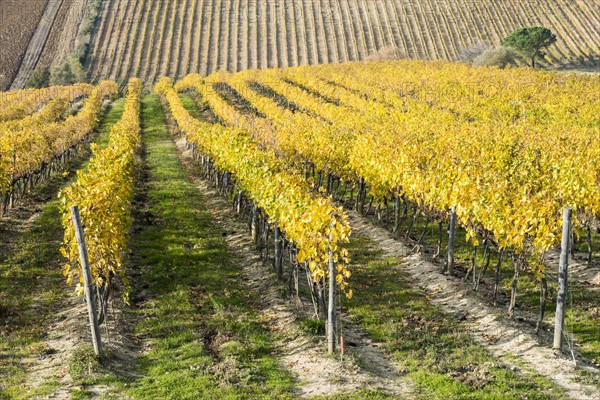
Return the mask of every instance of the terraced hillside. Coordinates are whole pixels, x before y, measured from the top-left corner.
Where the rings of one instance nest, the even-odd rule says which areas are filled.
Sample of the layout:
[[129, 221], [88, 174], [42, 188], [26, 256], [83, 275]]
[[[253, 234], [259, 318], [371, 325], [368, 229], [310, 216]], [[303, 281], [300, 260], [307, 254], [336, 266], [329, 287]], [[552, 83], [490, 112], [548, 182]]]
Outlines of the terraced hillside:
[[600, 3], [596, 0], [542, 0], [525, 2], [518, 0], [481, 1], [465, 0], [265, 0], [105, 0], [90, 53], [90, 74], [93, 79], [109, 78], [123, 81], [133, 75], [152, 81], [163, 75], [179, 77], [196, 72], [204, 75], [219, 70], [236, 71], [253, 68], [281, 67], [362, 60], [385, 48], [395, 48], [402, 58], [457, 60], [467, 48], [478, 43], [497, 45], [507, 35], [518, 27], [544, 24], [558, 35], [558, 43], [549, 50], [548, 61], [554, 65], [587, 63], [600, 58]]

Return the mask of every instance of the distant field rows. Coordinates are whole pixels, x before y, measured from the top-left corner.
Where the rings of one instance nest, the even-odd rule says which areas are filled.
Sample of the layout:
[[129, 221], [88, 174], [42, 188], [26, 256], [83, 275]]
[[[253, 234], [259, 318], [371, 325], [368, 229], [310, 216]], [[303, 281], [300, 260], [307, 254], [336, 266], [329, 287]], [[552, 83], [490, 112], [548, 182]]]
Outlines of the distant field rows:
[[599, 59], [600, 55], [600, 2], [596, 0], [543, 0], [523, 2], [519, 0], [282, 0], [278, 1], [240, 0], [104, 0], [101, 10], [100, 19], [91, 45], [90, 74], [92, 79], [108, 78], [123, 81], [134, 75], [151, 82], [164, 75], [177, 78], [192, 73], [208, 74], [218, 70], [237, 71], [253, 68], [280, 67], [361, 60], [385, 48], [396, 48], [404, 58], [457, 60], [465, 49], [478, 42], [495, 45], [516, 28], [523, 26], [545, 25], [558, 35], [558, 43], [549, 50], [548, 58], [554, 64], [567, 64]]

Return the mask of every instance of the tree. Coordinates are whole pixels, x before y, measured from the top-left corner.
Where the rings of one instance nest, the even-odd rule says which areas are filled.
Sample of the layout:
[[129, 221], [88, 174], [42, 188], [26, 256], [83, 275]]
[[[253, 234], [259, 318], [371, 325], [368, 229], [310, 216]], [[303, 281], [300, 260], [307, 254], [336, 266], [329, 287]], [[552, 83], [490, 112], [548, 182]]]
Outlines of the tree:
[[72, 84], [75, 80], [74, 75], [71, 70], [70, 64], [66, 62], [52, 68], [51, 72], [50, 81], [50, 85], [68, 85]]
[[532, 68], [535, 68], [535, 61], [537, 57], [544, 57], [545, 53], [541, 50], [547, 48], [556, 42], [557, 38], [549, 29], [542, 27], [527, 27], [516, 30], [503, 40], [503, 45], [514, 48], [518, 52], [522, 54], [525, 58], [531, 59], [531, 64]]
[[468, 63], [472, 63], [475, 59], [488, 49], [489, 46], [485, 43], [480, 41], [472, 44], [466, 47], [461, 49], [458, 54], [458, 60]]

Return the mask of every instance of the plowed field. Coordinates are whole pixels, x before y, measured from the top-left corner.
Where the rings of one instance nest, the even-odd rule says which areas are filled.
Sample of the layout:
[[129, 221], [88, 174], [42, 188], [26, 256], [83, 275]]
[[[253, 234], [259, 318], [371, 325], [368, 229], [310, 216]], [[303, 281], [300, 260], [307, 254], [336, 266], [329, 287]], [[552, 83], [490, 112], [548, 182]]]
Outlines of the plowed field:
[[554, 65], [587, 63], [600, 57], [600, 3], [596, 0], [554, 0], [526, 2], [516, 0], [482, 1], [462, 0], [269, 0], [109, 0], [104, 2], [92, 44], [90, 72], [92, 79], [109, 78], [123, 81], [134, 75], [152, 81], [163, 75], [178, 77], [195, 72], [206, 74], [219, 70], [236, 71], [253, 68], [281, 67], [360, 60], [386, 48], [395, 48], [402, 58], [457, 60], [467, 48], [477, 43], [497, 45], [512, 31], [523, 26], [544, 25], [557, 34], [558, 42], [549, 51], [547, 61]]

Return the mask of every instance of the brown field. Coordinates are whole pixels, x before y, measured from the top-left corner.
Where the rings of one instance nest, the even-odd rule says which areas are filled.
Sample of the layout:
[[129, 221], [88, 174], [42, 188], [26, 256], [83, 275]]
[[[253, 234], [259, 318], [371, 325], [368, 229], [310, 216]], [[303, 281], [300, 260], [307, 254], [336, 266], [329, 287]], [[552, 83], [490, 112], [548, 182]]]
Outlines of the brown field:
[[16, 75], [30, 40], [42, 16], [48, 0], [30, 0], [26, 1], [18, 0], [2, 0], [0, 3], [0, 90], [7, 88]]
[[64, 34], [65, 24], [71, 9], [78, 0], [64, 0], [63, 4], [59, 10], [45, 45], [38, 64], [43, 67], [50, 67], [56, 64], [55, 56], [62, 35]]
[[600, 3], [596, 0], [556, 0], [525, 2], [518, 0], [483, 1], [429, 0], [282, 0], [278, 1], [238, 0], [110, 0], [103, 3], [99, 22], [93, 38], [89, 72], [92, 79], [110, 78], [122, 81], [134, 75], [153, 82], [162, 75], [178, 77], [195, 72], [206, 74], [219, 70], [237, 71], [252, 68], [265, 68], [361, 60], [392, 48], [402, 58], [458, 60], [467, 48], [476, 44], [497, 45], [512, 31], [521, 26], [544, 25], [557, 34], [559, 42], [550, 49], [546, 63], [554, 66], [595, 65], [600, 56]]

